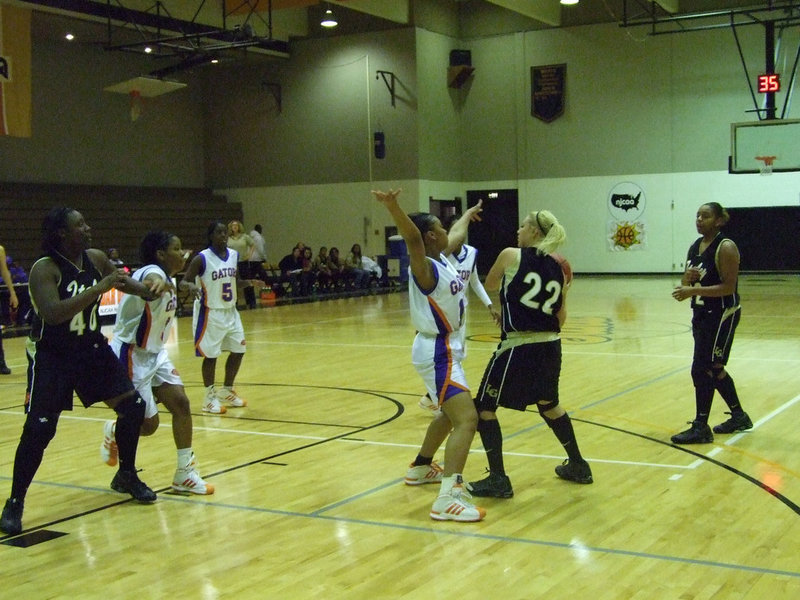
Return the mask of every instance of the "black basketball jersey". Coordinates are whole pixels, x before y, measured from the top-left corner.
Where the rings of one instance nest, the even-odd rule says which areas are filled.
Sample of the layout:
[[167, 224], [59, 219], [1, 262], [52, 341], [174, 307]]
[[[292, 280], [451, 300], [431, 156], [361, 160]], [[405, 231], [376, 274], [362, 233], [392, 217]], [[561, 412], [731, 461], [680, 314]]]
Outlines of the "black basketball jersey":
[[[701, 276], [700, 280], [694, 284], [706, 287], [723, 283], [718, 268], [718, 254], [721, 243], [727, 239], [719, 232], [716, 237], [702, 253], [698, 251], [703, 238], [699, 238], [691, 245], [687, 254], [687, 267], [694, 267], [700, 270]], [[691, 308], [710, 310], [721, 312], [725, 309], [738, 306], [740, 301], [738, 293], [738, 282], [733, 294], [720, 297], [691, 296]]]
[[505, 340], [506, 333], [514, 331], [560, 331], [557, 314], [562, 304], [562, 291], [564, 283], [564, 275], [558, 262], [550, 256], [538, 254], [536, 248], [521, 248], [520, 262], [516, 271], [512, 274], [507, 271], [504, 275], [500, 293], [502, 312], [502, 336]]
[[[37, 348], [45, 349], [67, 355], [82, 348], [104, 340], [100, 327], [98, 313], [100, 298], [68, 320], [57, 325], [44, 323], [34, 305], [34, 311], [30, 335], [31, 340], [36, 343]], [[82, 256], [83, 269], [79, 270], [77, 266], [59, 254], [54, 252], [38, 260], [53, 260], [58, 267], [61, 275], [58, 285], [59, 296], [62, 300], [76, 296], [99, 281], [102, 276], [84, 250]]]

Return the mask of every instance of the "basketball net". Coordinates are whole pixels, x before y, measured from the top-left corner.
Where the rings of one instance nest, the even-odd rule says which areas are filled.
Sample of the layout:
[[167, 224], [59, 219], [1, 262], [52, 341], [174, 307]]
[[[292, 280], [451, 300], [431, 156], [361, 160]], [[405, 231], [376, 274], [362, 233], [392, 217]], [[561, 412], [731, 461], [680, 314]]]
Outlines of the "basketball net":
[[137, 90], [132, 90], [129, 92], [130, 98], [130, 115], [131, 121], [136, 121], [140, 117], [142, 110], [143, 104], [143, 100], [139, 91]]
[[773, 171], [773, 163], [777, 156], [756, 156], [755, 159], [764, 163], [760, 167], [760, 175], [771, 175]]

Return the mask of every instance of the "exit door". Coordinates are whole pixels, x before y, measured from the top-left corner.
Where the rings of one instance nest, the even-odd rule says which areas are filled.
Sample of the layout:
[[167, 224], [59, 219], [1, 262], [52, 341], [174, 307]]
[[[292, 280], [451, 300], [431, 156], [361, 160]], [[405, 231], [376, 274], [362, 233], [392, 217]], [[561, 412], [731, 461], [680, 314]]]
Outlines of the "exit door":
[[477, 269], [481, 277], [485, 277], [498, 255], [505, 247], [517, 247], [517, 238], [516, 233], [519, 226], [518, 189], [490, 190], [473, 190], [467, 191], [467, 207], [470, 208], [477, 204], [478, 200], [483, 200], [481, 216], [482, 220], [473, 222], [469, 225], [468, 243], [478, 249], [477, 262]]

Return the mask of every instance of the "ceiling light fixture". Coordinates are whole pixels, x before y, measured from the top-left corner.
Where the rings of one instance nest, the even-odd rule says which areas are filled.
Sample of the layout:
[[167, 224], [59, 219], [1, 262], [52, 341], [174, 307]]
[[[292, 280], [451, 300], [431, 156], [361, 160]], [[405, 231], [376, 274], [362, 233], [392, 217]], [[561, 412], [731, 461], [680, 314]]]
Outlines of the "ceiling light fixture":
[[330, 28], [335, 27], [339, 24], [333, 14], [333, 13], [329, 6], [325, 11], [325, 12], [321, 21], [320, 24], [323, 27]]
[[69, 41], [70, 41], [74, 40], [74, 36], [72, 33], [68, 33], [65, 35], [65, 39]]
[[565, 5], [575, 5], [579, 3], [579, 0], [560, 0], [560, 4]]

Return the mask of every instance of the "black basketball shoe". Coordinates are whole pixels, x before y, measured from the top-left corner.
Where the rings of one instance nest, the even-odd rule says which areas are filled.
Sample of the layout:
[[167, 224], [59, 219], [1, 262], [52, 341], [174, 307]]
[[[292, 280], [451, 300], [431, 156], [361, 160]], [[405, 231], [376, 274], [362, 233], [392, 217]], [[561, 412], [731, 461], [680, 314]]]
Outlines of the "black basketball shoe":
[[692, 424], [690, 428], [671, 437], [672, 444], [688, 444], [709, 443], [713, 442], [713, 435], [708, 424], [696, 420], [689, 423]]
[[22, 530], [23, 502], [10, 498], [5, 503], [0, 520], [0, 530], [8, 534], [13, 535], [19, 534]]
[[156, 501], [157, 495], [143, 482], [138, 477], [135, 471], [123, 471], [119, 470], [116, 474], [111, 483], [110, 487], [117, 492], [130, 494], [134, 499], [141, 503], [152, 503]]
[[513, 491], [509, 476], [489, 472], [488, 476], [480, 481], [470, 482], [466, 486], [468, 491], [474, 496], [482, 497], [513, 498]]
[[577, 462], [566, 459], [562, 464], [555, 467], [555, 472], [560, 478], [582, 484], [589, 484], [593, 483], [593, 479], [590, 467], [586, 461]]
[[740, 431], [748, 430], [752, 428], [753, 424], [747, 413], [743, 412], [739, 414], [727, 413], [725, 414], [731, 414], [731, 418], [722, 423], [715, 426], [713, 428], [714, 433], [721, 433], [725, 434]]

